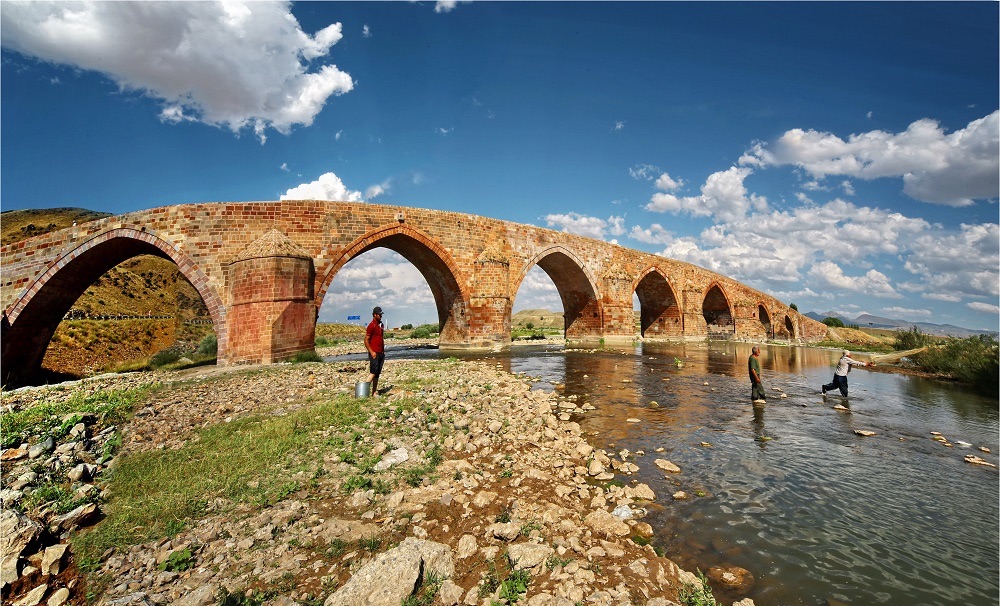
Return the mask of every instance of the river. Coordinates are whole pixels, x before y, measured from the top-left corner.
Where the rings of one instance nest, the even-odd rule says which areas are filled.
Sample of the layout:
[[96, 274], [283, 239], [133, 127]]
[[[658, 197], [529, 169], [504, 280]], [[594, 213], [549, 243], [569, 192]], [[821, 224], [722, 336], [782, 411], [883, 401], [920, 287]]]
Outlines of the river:
[[[575, 350], [551, 346], [516, 346], [506, 353], [457, 355], [464, 358], [494, 360], [509, 370], [535, 378], [535, 389], [554, 390], [597, 408], [576, 418], [592, 445], [614, 451], [645, 452], [633, 460], [641, 467], [637, 479], [650, 485], [658, 497], [645, 518], [655, 529], [654, 546], [686, 569], [707, 571], [712, 566], [737, 566], [749, 570], [757, 580], [749, 595], [760, 606], [816, 605], [840, 602], [855, 605], [996, 605], [1000, 600], [1000, 476], [995, 468], [969, 464], [963, 458], [972, 453], [996, 465], [1000, 439], [998, 401], [936, 380], [856, 369], [850, 375], [850, 399], [820, 394], [820, 384], [830, 382], [839, 351], [779, 346], [762, 346], [762, 371], [768, 402], [762, 407], [751, 406], [747, 366], [750, 344], [720, 342], [674, 345], [647, 345], [619, 350]], [[386, 360], [456, 355], [435, 349], [390, 351]], [[652, 464], [656, 458], [667, 458], [683, 470], [678, 474], [664, 474]], [[739, 597], [715, 590], [721, 604]], [[687, 499], [672, 499], [679, 490], [689, 495]], [[872, 431], [874, 436], [859, 436], [854, 430]], [[936, 441], [936, 431], [952, 446]]]

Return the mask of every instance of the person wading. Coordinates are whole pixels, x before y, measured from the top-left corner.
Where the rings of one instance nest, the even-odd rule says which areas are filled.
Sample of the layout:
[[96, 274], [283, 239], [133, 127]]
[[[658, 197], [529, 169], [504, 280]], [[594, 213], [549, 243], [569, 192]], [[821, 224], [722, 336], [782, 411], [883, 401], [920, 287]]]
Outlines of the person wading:
[[370, 393], [373, 397], [377, 395], [377, 387], [378, 381], [384, 362], [384, 327], [382, 321], [382, 309], [377, 306], [373, 310], [373, 318], [366, 330], [364, 342], [368, 355], [370, 371], [367, 382], [371, 384]]
[[766, 402], [761, 376], [761, 370], [759, 358], [760, 356], [760, 347], [755, 345], [752, 349], [752, 353], [748, 360], [748, 371], [752, 386], [751, 400], [756, 404], [762, 404]]
[[821, 386], [821, 392], [825, 395], [827, 391], [831, 391], [838, 388], [844, 397], [848, 397], [848, 381], [847, 376], [853, 366], [857, 366], [866, 367], [873, 364], [855, 360], [850, 357], [850, 352], [845, 350], [840, 358], [831, 383]]

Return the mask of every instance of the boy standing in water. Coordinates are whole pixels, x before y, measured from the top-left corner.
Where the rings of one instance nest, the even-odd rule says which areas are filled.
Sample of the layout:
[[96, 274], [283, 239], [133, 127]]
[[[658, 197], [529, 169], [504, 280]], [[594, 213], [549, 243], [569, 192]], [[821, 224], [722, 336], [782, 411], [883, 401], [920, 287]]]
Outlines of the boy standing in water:
[[754, 404], [762, 404], [766, 402], [761, 376], [761, 369], [759, 360], [760, 352], [759, 346], [754, 345], [752, 349], [752, 354], [748, 360], [748, 369], [752, 387], [751, 397]]

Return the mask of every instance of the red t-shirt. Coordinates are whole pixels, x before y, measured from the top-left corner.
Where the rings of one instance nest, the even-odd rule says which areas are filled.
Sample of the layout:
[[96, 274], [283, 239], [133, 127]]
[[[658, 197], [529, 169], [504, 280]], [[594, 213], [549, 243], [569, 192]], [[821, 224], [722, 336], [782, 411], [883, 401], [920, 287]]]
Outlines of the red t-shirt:
[[366, 329], [366, 339], [372, 349], [377, 353], [384, 352], [383, 328], [380, 321], [373, 318], [373, 319]]

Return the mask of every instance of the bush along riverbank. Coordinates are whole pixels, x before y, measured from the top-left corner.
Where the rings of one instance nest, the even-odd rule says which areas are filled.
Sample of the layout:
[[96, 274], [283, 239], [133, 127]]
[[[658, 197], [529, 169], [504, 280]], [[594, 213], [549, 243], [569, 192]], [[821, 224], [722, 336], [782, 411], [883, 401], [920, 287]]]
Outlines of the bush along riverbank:
[[[715, 604], [704, 577], [682, 570], [651, 547], [652, 528], [641, 519], [646, 508], [665, 506], [649, 487], [628, 477], [641, 468], [676, 470], [668, 461], [640, 453], [609, 453], [586, 444], [575, 418], [588, 412], [571, 400], [529, 389], [529, 382], [486, 363], [448, 360], [388, 362], [381, 384], [389, 389], [377, 398], [354, 399], [353, 385], [368, 373], [363, 363], [312, 363], [236, 369], [215, 368], [99, 377], [69, 385], [3, 393], [3, 599], [9, 604], [217, 604], [334, 605], [349, 604], [546, 605]], [[725, 588], [727, 595], [749, 590], [742, 569], [710, 571], [715, 583], [745, 583]]]

